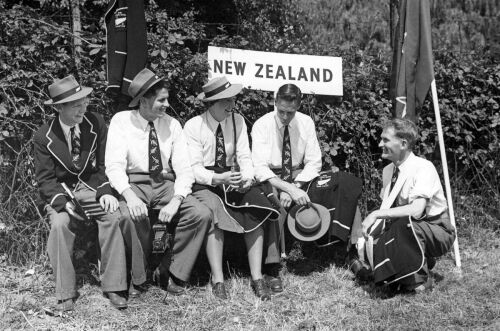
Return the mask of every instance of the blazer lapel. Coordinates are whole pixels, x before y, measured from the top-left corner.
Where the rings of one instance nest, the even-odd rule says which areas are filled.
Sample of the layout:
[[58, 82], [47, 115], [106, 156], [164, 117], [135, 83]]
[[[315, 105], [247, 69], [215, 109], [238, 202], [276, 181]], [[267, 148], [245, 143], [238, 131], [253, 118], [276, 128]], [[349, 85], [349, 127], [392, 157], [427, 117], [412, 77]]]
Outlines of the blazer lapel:
[[80, 129], [81, 135], [80, 133], [81, 147], [81, 157], [82, 167], [81, 172], [83, 172], [87, 166], [90, 157], [92, 153], [95, 148], [95, 144], [97, 136], [93, 124], [88, 120], [87, 116], [84, 116], [84, 119], [80, 125]]
[[56, 117], [52, 122], [47, 132], [46, 136], [48, 140], [47, 148], [50, 152], [59, 162], [67, 171], [73, 174], [77, 174], [73, 167], [68, 145], [62, 129], [60, 125], [58, 117]]
[[406, 172], [400, 172], [392, 190], [390, 190], [390, 180], [387, 184], [384, 191], [384, 198], [382, 202], [380, 210], [381, 209], [385, 209], [390, 208], [397, 197], [402, 187], [406, 181], [408, 176]]

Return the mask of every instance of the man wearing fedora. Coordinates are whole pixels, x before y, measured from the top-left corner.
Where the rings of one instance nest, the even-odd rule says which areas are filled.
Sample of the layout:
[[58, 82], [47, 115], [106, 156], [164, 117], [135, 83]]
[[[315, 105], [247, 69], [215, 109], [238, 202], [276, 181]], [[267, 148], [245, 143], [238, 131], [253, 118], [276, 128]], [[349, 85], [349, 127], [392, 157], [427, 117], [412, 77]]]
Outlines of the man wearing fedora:
[[[132, 257], [132, 274], [133, 285], [140, 285], [146, 281], [145, 271], [152, 248], [151, 233], [153, 219], [149, 218], [151, 210], [159, 211], [158, 222], [167, 224], [170, 229], [175, 232], [170, 266], [161, 266], [168, 272], [170, 281], [167, 287], [168, 292], [175, 295], [184, 293], [186, 285], [208, 229], [211, 215], [210, 211], [191, 194], [194, 176], [191, 168], [187, 143], [180, 123], [166, 113], [169, 95], [167, 82], [146, 67], [135, 76], [128, 90], [132, 100], [129, 105], [138, 109], [119, 112], [113, 116], [110, 124], [106, 150], [106, 172], [112, 185], [122, 197], [122, 204], [126, 204], [137, 229], [126, 234], [128, 248]], [[133, 274], [137, 267], [137, 277]]]
[[375, 284], [380, 285], [389, 285], [393, 290], [405, 292], [418, 293], [432, 288], [432, 280], [429, 270], [434, 266], [436, 258], [445, 254], [451, 247], [455, 238], [455, 230], [450, 222], [447, 209], [447, 204], [437, 171], [431, 162], [420, 157], [415, 156], [412, 151], [418, 138], [417, 126], [412, 122], [404, 119], [394, 119], [385, 123], [379, 146], [382, 150], [382, 157], [392, 162], [383, 169], [383, 187], [381, 191], [382, 204], [381, 208], [370, 213], [363, 221], [363, 234], [368, 240], [362, 241], [367, 247], [359, 247], [362, 252], [366, 251]]
[[191, 119], [186, 123], [184, 129], [188, 142], [192, 166], [197, 184], [192, 190], [205, 190], [209, 195], [204, 196], [210, 200], [198, 198], [209, 207], [214, 215], [207, 239], [206, 251], [212, 272], [213, 293], [221, 299], [227, 299], [222, 270], [222, 261], [224, 238], [223, 230], [243, 234], [248, 253], [248, 259], [252, 281], [251, 285], [257, 297], [263, 300], [269, 300], [271, 294], [263, 279], [261, 270], [264, 241], [264, 222], [278, 219], [279, 213], [279, 202], [273, 197], [272, 188], [269, 183], [254, 185], [254, 173], [246, 124], [242, 116], [233, 112], [236, 95], [242, 91], [242, 85], [230, 83], [225, 76], [212, 79], [203, 86], [203, 92], [197, 97], [207, 105], [208, 110], [202, 114]]
[[[258, 182], [268, 182], [276, 189], [282, 206], [286, 211], [281, 212], [283, 216], [289, 211], [288, 228], [298, 240], [311, 241], [324, 237], [328, 242], [323, 245], [329, 245], [338, 241], [346, 242], [349, 238], [355, 217], [358, 198], [361, 192], [361, 181], [348, 173], [338, 171], [336, 167], [328, 172], [320, 173], [322, 167], [321, 152], [313, 119], [309, 116], [298, 111], [301, 105], [301, 91], [295, 84], [285, 84], [279, 88], [276, 94], [275, 110], [264, 115], [255, 122], [252, 131], [252, 158], [255, 169], [255, 176]], [[269, 283], [281, 286], [281, 280], [276, 275], [277, 265], [271, 273]], [[281, 217], [280, 230], [274, 227], [268, 231], [280, 231], [283, 239], [283, 224], [286, 217]], [[323, 213], [325, 206], [331, 213], [330, 219], [326, 218]], [[304, 210], [313, 202], [320, 205], [308, 211]], [[358, 217], [357, 227], [360, 227], [360, 217]], [[277, 250], [285, 248], [282, 240], [282, 248], [276, 247]], [[300, 217], [305, 212], [306, 217]], [[324, 236], [327, 231], [329, 236]]]
[[[121, 227], [132, 221], [120, 212], [117, 201], [105, 175], [104, 164], [107, 129], [103, 119], [99, 114], [86, 112], [88, 101], [87, 96], [92, 92], [92, 88], [81, 86], [71, 75], [51, 84], [48, 89], [51, 99], [44, 103], [56, 107], [57, 116], [42, 126], [34, 135], [36, 175], [41, 196], [46, 204], [45, 209], [51, 227], [47, 245], [48, 254], [55, 274], [57, 304], [54, 308], [58, 311], [72, 310], [77, 297], [75, 272], [72, 260], [72, 253], [75, 236], [76, 222], [83, 221], [82, 215], [75, 212], [75, 205], [70, 198], [72, 194], [80, 205], [95, 205], [98, 201], [101, 210], [91, 217], [97, 221], [99, 242], [101, 250], [101, 286], [111, 303], [118, 308], [127, 308], [127, 301], [122, 291], [127, 290], [126, 257]], [[73, 192], [65, 191], [64, 185]]]

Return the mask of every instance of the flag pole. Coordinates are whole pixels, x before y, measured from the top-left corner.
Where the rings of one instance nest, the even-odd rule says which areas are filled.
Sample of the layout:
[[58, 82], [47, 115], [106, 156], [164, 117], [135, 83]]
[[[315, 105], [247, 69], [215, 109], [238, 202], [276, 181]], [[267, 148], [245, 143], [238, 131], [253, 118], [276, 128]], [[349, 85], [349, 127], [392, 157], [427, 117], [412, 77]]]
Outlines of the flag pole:
[[458, 268], [461, 268], [461, 260], [459, 251], [458, 240], [452, 197], [446, 156], [444, 142], [442, 126], [437, 93], [436, 84], [434, 79], [431, 83], [431, 89], [437, 129], [438, 135], [443, 172], [445, 184], [447, 201], [448, 205], [448, 209], [451, 223], [455, 229], [456, 238], [453, 245], [455, 258], [455, 263]]

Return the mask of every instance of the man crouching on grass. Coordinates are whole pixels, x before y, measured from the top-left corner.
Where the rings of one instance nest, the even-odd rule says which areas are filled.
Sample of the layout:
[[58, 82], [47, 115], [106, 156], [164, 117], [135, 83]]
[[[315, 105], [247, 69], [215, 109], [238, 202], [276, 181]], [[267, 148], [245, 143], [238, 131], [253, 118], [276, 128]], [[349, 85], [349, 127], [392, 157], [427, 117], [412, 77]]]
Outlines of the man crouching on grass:
[[75, 228], [78, 222], [84, 221], [83, 215], [75, 210], [79, 206], [92, 206], [93, 214], [92, 218], [97, 222], [99, 243], [101, 250], [101, 286], [113, 306], [117, 308], [127, 308], [127, 300], [123, 291], [127, 290], [126, 258], [124, 242], [120, 226], [133, 222], [118, 209], [118, 203], [107, 180], [104, 169], [104, 159], [107, 131], [103, 118], [97, 113], [87, 113], [88, 95], [92, 92], [92, 88], [80, 86], [72, 75], [52, 83], [48, 88], [51, 99], [44, 104], [54, 105], [58, 113], [56, 117], [42, 126], [34, 136], [36, 175], [41, 196], [46, 204], [45, 208], [50, 226], [50, 232], [47, 245], [48, 254], [55, 274], [57, 304], [54, 308], [58, 312], [72, 310], [77, 296], [75, 271], [72, 261], [72, 254], [75, 237]]
[[382, 157], [392, 162], [383, 169], [383, 188], [381, 192], [382, 202], [381, 208], [370, 213], [363, 221], [363, 234], [367, 239], [366, 250], [373, 274], [375, 285], [391, 284], [391, 288], [397, 292], [418, 293], [432, 288], [432, 280], [429, 270], [433, 268], [436, 258], [448, 252], [455, 240], [455, 230], [449, 220], [446, 201], [437, 171], [431, 162], [413, 154], [412, 150], [418, 137], [417, 126], [410, 121], [402, 119], [394, 119], [385, 124], [379, 145], [382, 149]]

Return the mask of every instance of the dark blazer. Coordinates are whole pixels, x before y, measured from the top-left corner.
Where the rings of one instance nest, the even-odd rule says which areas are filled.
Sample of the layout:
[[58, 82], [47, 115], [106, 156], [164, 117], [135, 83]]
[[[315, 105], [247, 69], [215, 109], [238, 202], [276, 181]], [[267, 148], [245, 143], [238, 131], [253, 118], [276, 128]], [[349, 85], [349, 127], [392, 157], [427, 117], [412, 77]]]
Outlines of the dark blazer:
[[35, 134], [33, 139], [34, 143], [35, 155], [36, 176], [41, 196], [44, 202], [59, 212], [63, 209], [69, 199], [60, 183], [65, 183], [70, 187], [74, 187], [79, 181], [95, 192], [97, 201], [103, 194], [114, 194], [106, 176], [104, 162], [107, 133], [107, 129], [103, 117], [96, 113], [86, 113], [80, 127], [81, 157], [84, 167], [79, 171], [73, 165], [68, 145], [59, 121], [58, 116], [43, 125]]
[[362, 187], [362, 180], [346, 172], [341, 171], [334, 173], [330, 171], [323, 172], [309, 184], [306, 190], [312, 202], [320, 204], [330, 210], [331, 219], [332, 223], [329, 229], [329, 236], [337, 238], [347, 242], [348, 237], [351, 232], [356, 210]]
[[138, 72], [146, 67], [147, 55], [147, 42], [146, 25], [144, 7], [144, 1], [134, 0], [111, 0], [105, 14], [105, 20], [107, 44], [107, 76], [108, 84], [107, 89], [120, 90], [123, 94], [128, 95], [128, 88], [130, 83]]

